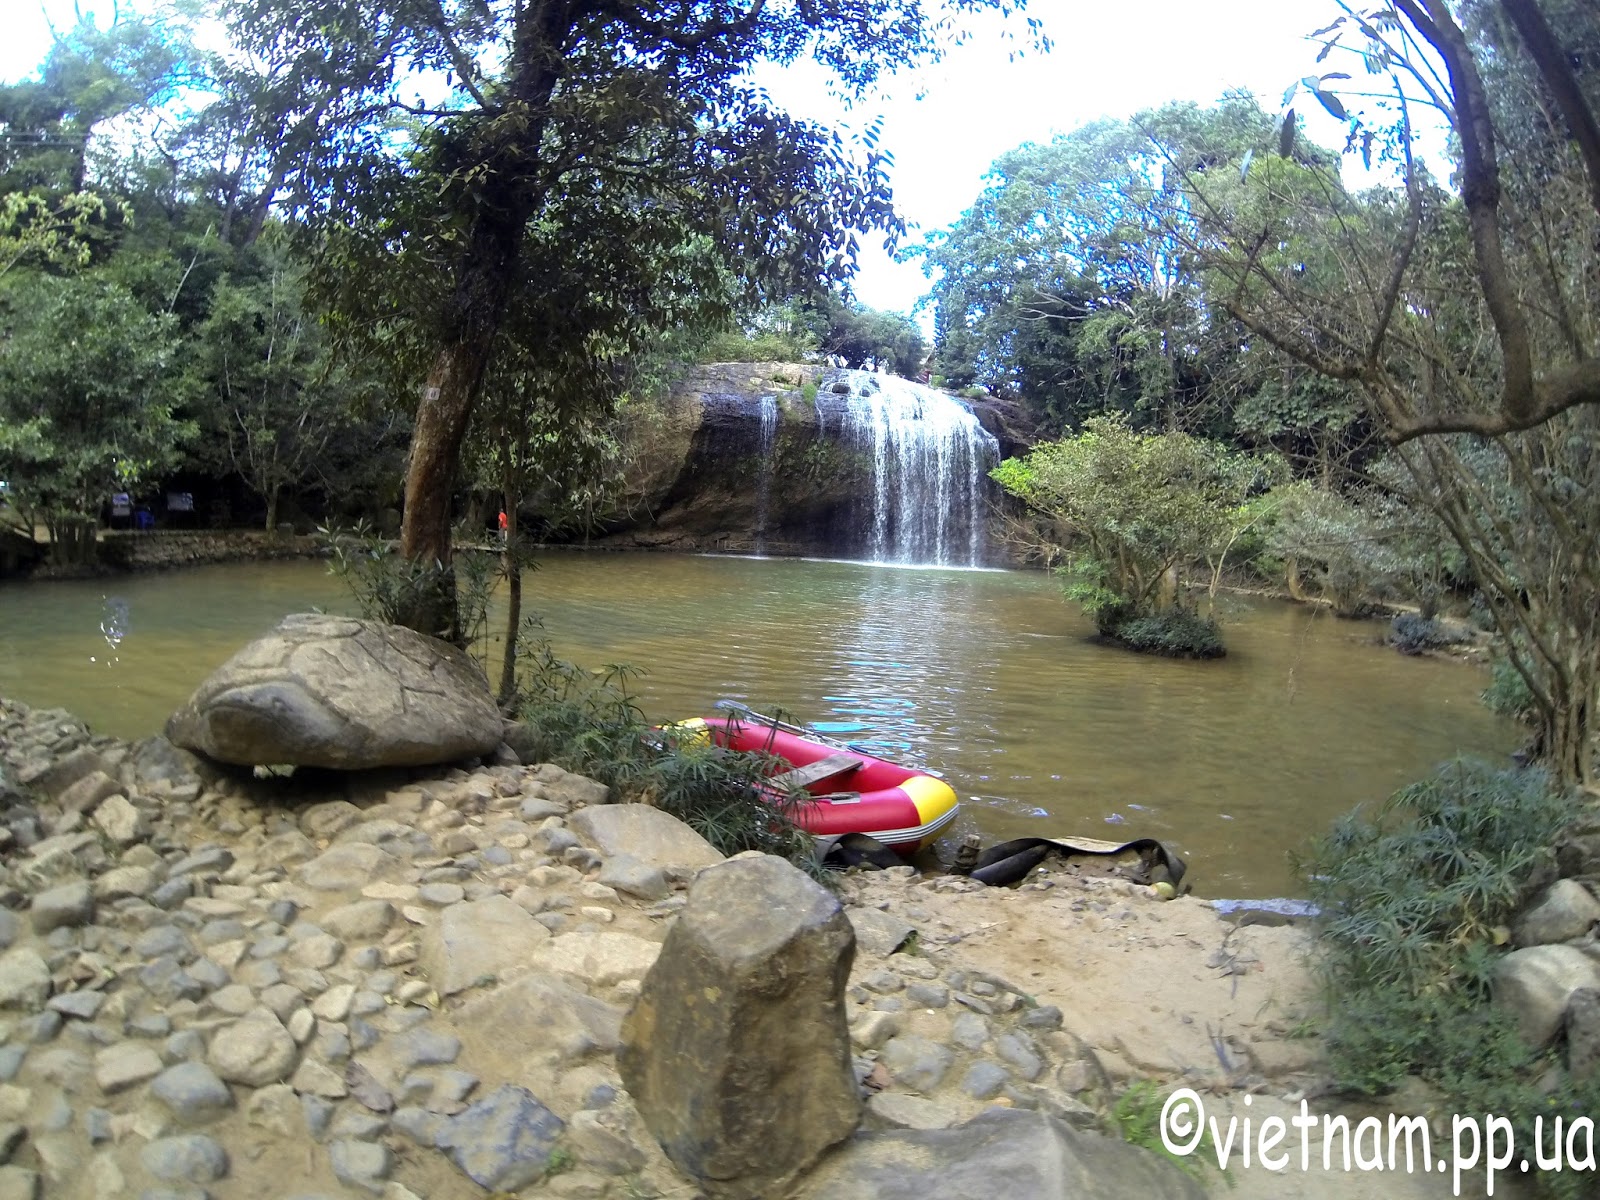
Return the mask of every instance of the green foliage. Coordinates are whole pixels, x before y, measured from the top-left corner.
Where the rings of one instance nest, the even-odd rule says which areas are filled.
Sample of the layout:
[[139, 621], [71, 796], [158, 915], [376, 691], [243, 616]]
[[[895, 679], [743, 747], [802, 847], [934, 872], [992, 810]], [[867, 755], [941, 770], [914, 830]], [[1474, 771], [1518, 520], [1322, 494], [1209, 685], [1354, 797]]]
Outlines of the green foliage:
[[950, 229], [932, 235], [918, 249], [932, 278], [939, 373], [956, 386], [978, 383], [1020, 400], [1044, 430], [1075, 428], [1097, 413], [1124, 413], [1135, 426], [1224, 433], [1234, 396], [1249, 393], [1266, 365], [1265, 358], [1244, 358], [1230, 323], [1211, 313], [1186, 242], [1195, 225], [1182, 184], [1184, 171], [1222, 168], [1271, 143], [1273, 120], [1248, 96], [1230, 95], [1214, 108], [1178, 102], [1122, 120], [1099, 120], [1041, 145], [1023, 144], [994, 163], [986, 190]]
[[1413, 568], [1392, 518], [1395, 514], [1372, 495], [1351, 497], [1302, 482], [1283, 488], [1279, 509], [1266, 534], [1267, 546], [1273, 554], [1296, 565], [1299, 570], [1313, 579], [1338, 616], [1362, 617]]
[[1525, 1145], [1534, 1115], [1590, 1111], [1600, 1093], [1565, 1084], [1550, 1094], [1538, 1082], [1549, 1059], [1519, 1041], [1506, 1014], [1490, 1006], [1490, 979], [1500, 956], [1498, 927], [1509, 921], [1550, 859], [1549, 847], [1580, 810], [1576, 796], [1553, 790], [1548, 775], [1534, 770], [1497, 770], [1479, 761], [1459, 760], [1399, 792], [1374, 814], [1359, 810], [1339, 820], [1328, 835], [1316, 841], [1302, 868], [1321, 916], [1317, 960], [1328, 990], [1330, 1012], [1326, 1032], [1331, 1070], [1340, 1086], [1379, 1095], [1413, 1073], [1441, 1087], [1454, 1110], [1511, 1115]]
[[1536, 702], [1525, 678], [1507, 658], [1498, 655], [1491, 664], [1491, 682], [1482, 694], [1482, 700], [1489, 709], [1499, 715], [1522, 722], [1532, 722], [1537, 712]]
[[1316, 842], [1305, 868], [1313, 902], [1323, 911], [1322, 945], [1328, 974], [1343, 987], [1396, 987], [1415, 994], [1465, 989], [1481, 995], [1481, 978], [1463, 952], [1512, 915], [1535, 867], [1549, 860], [1549, 845], [1578, 812], [1574, 796], [1552, 789], [1549, 778], [1538, 770], [1498, 770], [1478, 760], [1460, 759], [1397, 793], [1374, 815], [1360, 809], [1340, 819], [1329, 834]]
[[1133, 617], [1115, 623], [1108, 632], [1114, 638], [1135, 650], [1171, 657], [1212, 658], [1223, 656], [1226, 652], [1219, 626], [1213, 618], [1200, 616], [1197, 612], [1179, 605], [1158, 612]]
[[0, 196], [0, 277], [22, 262], [51, 267], [87, 266], [93, 256], [93, 225], [106, 220], [109, 209], [105, 199], [93, 192], [69, 193], [53, 200], [42, 193], [10, 192]]
[[1007, 459], [990, 474], [1001, 486], [1053, 526], [1054, 549], [1064, 557], [1068, 592], [1109, 634], [1130, 619], [1169, 609], [1177, 602], [1178, 587], [1161, 594], [1170, 574], [1226, 549], [1244, 523], [1255, 520], [1247, 501], [1273, 479], [1275, 465], [1181, 433], [1137, 434], [1121, 417], [1096, 417], [1085, 423], [1084, 432], [1075, 438], [1038, 444], [1024, 459]]
[[820, 319], [827, 323], [820, 340], [822, 353], [842, 357], [845, 366], [855, 369], [884, 369], [906, 378], [917, 378], [928, 350], [919, 326], [906, 315], [873, 309], [859, 304], [847, 303], [831, 294], [820, 307]]
[[1424, 617], [1419, 614], [1403, 613], [1393, 618], [1388, 637], [1389, 643], [1402, 653], [1409, 655], [1416, 655], [1428, 650], [1444, 649], [1460, 643], [1462, 639], [1459, 634], [1435, 618]]
[[712, 746], [701, 731], [650, 727], [628, 686], [639, 670], [615, 663], [593, 673], [557, 657], [535, 620], [529, 622], [520, 657], [516, 711], [533, 755], [599, 780], [627, 799], [649, 803], [685, 821], [726, 855], [752, 849], [783, 856], [809, 870], [816, 864], [811, 838], [758, 786], [782, 761], [769, 754], [734, 752]]
[[[391, 624], [425, 590], [435, 585], [441, 571], [437, 564], [418, 563], [400, 556], [394, 543], [375, 534], [363, 521], [350, 529], [317, 528], [317, 536], [329, 559], [329, 572], [348, 589], [362, 617]], [[479, 551], [465, 551], [455, 555], [457, 600], [464, 644], [486, 664], [488, 651], [488, 604], [501, 575], [500, 556]]]
[[1213, 1145], [1209, 1131], [1202, 1134], [1201, 1149], [1192, 1155], [1180, 1156], [1168, 1151], [1161, 1137], [1161, 1115], [1169, 1089], [1152, 1080], [1141, 1080], [1132, 1084], [1116, 1098], [1107, 1115], [1110, 1132], [1124, 1141], [1157, 1154], [1196, 1180], [1202, 1177], [1202, 1164], [1208, 1157], [1206, 1153]]
[[99, 509], [114, 491], [126, 490], [178, 464], [183, 446], [195, 435], [194, 424], [179, 415], [172, 360], [176, 343], [173, 319], [148, 313], [126, 290], [98, 274], [78, 277], [12, 276], [0, 298], [0, 318], [7, 334], [0, 342], [0, 477], [10, 480], [14, 505], [50, 526], [57, 553], [70, 546], [79, 557], [93, 545], [74, 533], [92, 527]]
[[708, 339], [696, 357], [702, 362], [801, 362], [816, 351], [816, 343], [813, 337], [802, 335], [798, 336], [769, 330], [749, 332], [735, 330], [718, 334]]
[[[257, 243], [258, 269], [234, 271], [220, 278], [212, 290], [207, 314], [193, 329], [189, 338], [190, 366], [204, 391], [198, 407], [211, 459], [221, 469], [234, 471], [266, 502], [266, 528], [275, 529], [279, 493], [319, 480], [338, 479], [338, 449], [361, 427], [356, 417], [363, 397], [362, 380], [347, 364], [335, 364], [315, 313], [305, 303], [303, 272], [291, 259], [280, 237], [270, 236]], [[368, 455], [373, 449], [371, 440], [363, 439]]]

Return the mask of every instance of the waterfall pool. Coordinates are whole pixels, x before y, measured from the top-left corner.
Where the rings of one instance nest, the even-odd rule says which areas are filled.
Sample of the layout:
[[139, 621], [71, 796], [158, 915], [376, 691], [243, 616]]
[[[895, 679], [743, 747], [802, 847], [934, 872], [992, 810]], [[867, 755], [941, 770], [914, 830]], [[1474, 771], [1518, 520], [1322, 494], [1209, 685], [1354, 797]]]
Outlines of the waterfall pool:
[[[588, 666], [626, 662], [648, 671], [635, 683], [645, 713], [659, 721], [706, 713], [721, 696], [839, 727], [890, 757], [941, 772], [959, 792], [964, 808], [955, 835], [977, 828], [986, 842], [1033, 833], [1169, 839], [1188, 859], [1202, 895], [1253, 897], [1299, 894], [1287, 856], [1357, 803], [1380, 799], [1459, 751], [1501, 756], [1519, 742], [1516, 730], [1481, 707], [1484, 673], [1464, 663], [1402, 656], [1377, 644], [1382, 628], [1279, 602], [1232, 600], [1224, 615], [1229, 657], [1215, 662], [1165, 661], [1095, 644], [1090, 621], [1062, 600], [1056, 582], [1038, 573], [896, 568], [850, 562], [567, 552], [548, 553], [525, 578], [525, 610], [540, 614], [558, 653]], [[317, 607], [351, 612], [350, 602], [319, 562], [213, 566], [95, 581], [0, 585], [0, 694], [75, 711], [97, 730], [131, 738], [156, 731], [205, 674], [287, 612]]]

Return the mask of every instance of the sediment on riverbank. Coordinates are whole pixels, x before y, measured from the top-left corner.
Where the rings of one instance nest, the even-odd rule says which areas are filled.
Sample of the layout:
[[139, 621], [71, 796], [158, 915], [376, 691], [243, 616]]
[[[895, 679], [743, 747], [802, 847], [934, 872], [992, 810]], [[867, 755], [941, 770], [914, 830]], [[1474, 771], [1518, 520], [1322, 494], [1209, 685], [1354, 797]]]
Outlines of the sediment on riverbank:
[[[131, 743], [95, 737], [69, 714], [0, 701], [0, 891], [0, 1078], [0, 1122], [12, 1122], [8, 1176], [53, 1197], [131, 1197], [150, 1187], [186, 1187], [222, 1198], [277, 1194], [444, 1196], [471, 1190], [463, 1162], [499, 1164], [520, 1196], [620, 1198], [693, 1192], [645, 1129], [615, 1070], [619, 1028], [703, 859], [698, 837], [636, 839], [609, 831], [605, 788], [548, 764], [500, 763], [266, 780], [219, 770], [157, 738]], [[1116, 1101], [1135, 1081], [1184, 1082], [1236, 1107], [1245, 1094], [1282, 1108], [1322, 1090], [1307, 932], [1257, 915], [1227, 917], [1193, 897], [1162, 902], [1149, 887], [1060, 868], [1011, 890], [900, 868], [841, 876], [836, 887], [858, 937], [846, 1007], [868, 1129], [953, 1129], [986, 1110], [1036, 1110], [1079, 1130], [1107, 1130]], [[552, 1130], [534, 1170], [519, 1158], [517, 1131], [533, 1120]], [[1327, 1176], [1306, 1190], [1317, 1196], [1360, 1196], [1361, 1177]], [[1236, 1172], [1238, 1197], [1272, 1194], [1273, 1177]]]

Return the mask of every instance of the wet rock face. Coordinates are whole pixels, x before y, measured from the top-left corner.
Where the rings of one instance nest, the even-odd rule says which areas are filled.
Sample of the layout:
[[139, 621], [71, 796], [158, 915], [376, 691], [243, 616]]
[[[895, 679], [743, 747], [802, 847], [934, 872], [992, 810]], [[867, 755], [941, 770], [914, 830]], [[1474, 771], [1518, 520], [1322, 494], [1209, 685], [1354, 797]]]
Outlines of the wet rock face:
[[296, 614], [284, 618], [273, 632], [245, 646], [200, 685], [191, 700], [168, 721], [167, 736], [174, 744], [222, 762], [241, 765], [288, 764], [350, 770], [439, 763], [486, 754], [501, 742], [502, 723], [482, 674], [461, 650], [397, 625], [312, 614]]
[[854, 953], [854, 934], [836, 898], [787, 862], [770, 856], [733, 859], [700, 874], [624, 1025], [618, 1069], [646, 1125], [671, 1159], [715, 1196], [738, 1199], [775, 1195], [785, 1183], [854, 1129], [861, 1113], [844, 1014], [844, 990]]
[[[968, 438], [940, 442], [940, 420], [882, 423], [861, 402], [887, 384], [878, 376], [798, 364], [726, 363], [700, 365], [678, 385], [631, 469], [626, 494], [640, 501], [603, 519], [603, 544], [782, 555], [883, 556], [911, 561], [934, 561], [932, 545], [901, 554], [879, 542], [886, 536], [893, 542], [932, 517], [933, 510], [972, 496], [992, 497], [997, 491], [985, 475], [999, 449], [987, 450], [974, 461]], [[967, 563], [965, 535], [958, 540], [939, 561]], [[975, 423], [968, 432], [981, 442], [992, 440]], [[936, 407], [951, 402], [931, 391], [927, 399]], [[880, 479], [885, 454], [893, 464]]]

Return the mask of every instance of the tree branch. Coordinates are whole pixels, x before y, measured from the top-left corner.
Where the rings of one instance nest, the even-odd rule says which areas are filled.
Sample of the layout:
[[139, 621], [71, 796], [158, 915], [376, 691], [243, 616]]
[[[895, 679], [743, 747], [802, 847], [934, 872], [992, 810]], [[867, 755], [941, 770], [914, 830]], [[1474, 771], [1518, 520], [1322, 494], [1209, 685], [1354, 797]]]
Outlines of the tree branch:
[[1300, 340], [1278, 332], [1246, 311], [1234, 298], [1223, 302], [1224, 309], [1236, 320], [1278, 350], [1324, 376], [1347, 381], [1362, 381], [1365, 377], [1364, 368], [1358, 364], [1336, 360]]
[[435, 20], [434, 28], [443, 42], [462, 85], [481, 109], [487, 112], [495, 110], [486, 100], [473, 78], [476, 72], [471, 61], [455, 40], [448, 27], [448, 20], [443, 8], [442, 0], [433, 0], [431, 11]]
[[1590, 187], [1590, 200], [1596, 211], [1600, 213], [1600, 123], [1589, 106], [1572, 71], [1568, 56], [1557, 41], [1536, 0], [1500, 0], [1500, 7], [1516, 28], [1567, 125], [1584, 163]]
[[1505, 421], [1520, 422], [1515, 428], [1526, 428], [1545, 418], [1533, 415], [1538, 407], [1535, 394], [1530, 338], [1505, 261], [1498, 223], [1498, 208], [1501, 195], [1495, 133], [1485, 90], [1466, 37], [1442, 0], [1419, 0], [1431, 10], [1425, 13], [1417, 0], [1396, 0], [1396, 5], [1445, 62], [1457, 111], [1457, 132], [1462, 144], [1462, 197], [1467, 213], [1479, 281], [1501, 350], [1503, 377], [1501, 403]]
[[1555, 371], [1533, 385], [1530, 402], [1520, 413], [1504, 409], [1489, 413], [1442, 414], [1394, 424], [1385, 434], [1391, 445], [1399, 445], [1425, 435], [1443, 433], [1465, 433], [1494, 437], [1531, 428], [1568, 410], [1586, 404], [1600, 404], [1600, 359], [1590, 358]]
[[1416, 179], [1411, 140], [1411, 122], [1404, 90], [1396, 80], [1403, 125], [1402, 135], [1405, 163], [1405, 183], [1407, 195], [1407, 213], [1400, 244], [1379, 305], [1377, 322], [1372, 332], [1367, 351], [1367, 365], [1369, 369], [1376, 367], [1401, 290], [1405, 274], [1411, 262], [1419, 236], [1421, 219], [1421, 195]]

